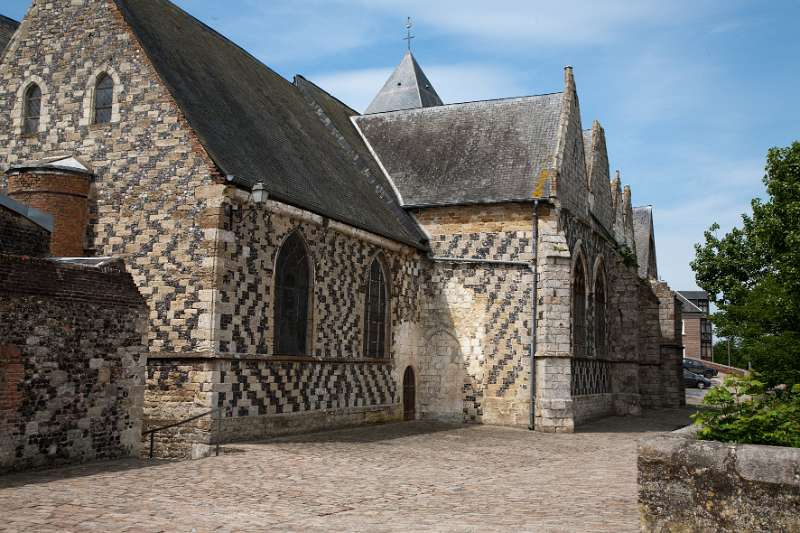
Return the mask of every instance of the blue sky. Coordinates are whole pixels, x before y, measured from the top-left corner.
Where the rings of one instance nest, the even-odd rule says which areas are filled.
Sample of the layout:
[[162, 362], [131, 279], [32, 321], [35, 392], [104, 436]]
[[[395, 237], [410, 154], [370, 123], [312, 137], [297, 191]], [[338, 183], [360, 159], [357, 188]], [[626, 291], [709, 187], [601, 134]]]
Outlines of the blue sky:
[[[242, 46], [287, 78], [299, 72], [359, 110], [363, 110], [404, 54], [405, 16], [415, 18], [413, 51], [445, 103], [561, 91], [563, 65], [573, 65], [585, 128], [596, 118], [605, 126], [612, 166], [632, 188], [634, 205], [654, 205], [660, 275], [677, 290], [696, 287], [688, 264], [705, 228], [715, 221], [729, 229], [749, 207], [749, 199], [763, 194], [762, 178], [766, 149], [800, 140], [800, 36], [795, 25], [800, 18], [800, 2], [793, 0], [746, 1], [740, 0], [563, 0], [558, 2], [533, 0], [240, 0], [178, 0], [179, 5]], [[29, 5], [27, 0], [3, 0], [2, 14], [20, 19]]]

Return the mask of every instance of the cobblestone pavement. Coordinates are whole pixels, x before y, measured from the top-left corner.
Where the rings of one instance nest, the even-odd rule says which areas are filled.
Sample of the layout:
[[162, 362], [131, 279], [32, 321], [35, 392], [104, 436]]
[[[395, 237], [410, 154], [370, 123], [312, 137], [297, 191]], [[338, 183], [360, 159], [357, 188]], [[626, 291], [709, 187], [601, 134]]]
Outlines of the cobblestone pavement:
[[457, 426], [420, 422], [367, 427], [233, 446], [225, 456], [182, 462], [117, 461], [0, 477], [0, 531], [344, 531], [639, 531], [636, 498], [636, 440], [646, 432], [672, 430], [688, 422], [688, 410], [649, 411], [641, 418], [609, 418], [584, 426], [579, 433], [555, 435], [488, 426]]

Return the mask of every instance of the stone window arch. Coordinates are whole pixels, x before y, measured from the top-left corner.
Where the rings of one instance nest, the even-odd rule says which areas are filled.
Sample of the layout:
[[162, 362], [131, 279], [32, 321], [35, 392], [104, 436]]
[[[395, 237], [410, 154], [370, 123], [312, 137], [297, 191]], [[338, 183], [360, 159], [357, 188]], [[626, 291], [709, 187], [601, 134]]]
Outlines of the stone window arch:
[[587, 354], [586, 331], [586, 312], [587, 288], [586, 267], [583, 259], [583, 255], [579, 253], [574, 263], [573, 269], [571, 297], [572, 303], [572, 331], [573, 357], [585, 357]]
[[372, 259], [367, 276], [365, 302], [365, 322], [364, 353], [366, 357], [384, 359], [388, 354], [387, 346], [389, 338], [389, 325], [390, 295], [387, 283], [387, 273], [382, 256], [378, 254]]
[[37, 76], [31, 76], [18, 87], [14, 106], [12, 110], [12, 117], [15, 134], [20, 135], [34, 135], [41, 132], [47, 131], [48, 123], [48, 102], [49, 92], [47, 84]]
[[605, 273], [602, 261], [598, 261], [595, 270], [593, 292], [594, 322], [594, 353], [597, 358], [606, 358], [608, 354], [607, 321], [607, 289]]
[[25, 91], [23, 107], [24, 111], [23, 118], [23, 133], [29, 135], [38, 133], [40, 129], [40, 125], [42, 105], [42, 92], [40, 87], [35, 83], [31, 83]]
[[111, 122], [114, 98], [114, 81], [106, 72], [102, 72], [96, 79], [94, 94], [93, 109], [93, 124], [106, 124]]
[[308, 355], [310, 344], [310, 307], [313, 284], [313, 270], [306, 243], [298, 231], [293, 231], [284, 241], [277, 254], [275, 268], [275, 281], [274, 304], [275, 308], [274, 343], [274, 352], [278, 355]]
[[122, 98], [123, 85], [121, 79], [115, 69], [107, 64], [95, 70], [87, 80], [82, 105], [83, 115], [79, 122], [80, 126], [93, 126], [120, 122], [120, 102]]

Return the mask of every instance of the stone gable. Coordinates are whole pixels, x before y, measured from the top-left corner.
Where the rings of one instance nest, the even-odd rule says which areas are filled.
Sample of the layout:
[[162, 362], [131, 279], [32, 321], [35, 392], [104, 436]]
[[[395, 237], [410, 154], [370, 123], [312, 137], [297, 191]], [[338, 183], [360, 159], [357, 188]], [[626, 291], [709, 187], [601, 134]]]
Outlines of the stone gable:
[[[150, 348], [158, 350], [189, 351], [209, 346], [211, 334], [196, 327], [210, 310], [200, 298], [201, 290], [210, 287], [214, 245], [200, 222], [210, 201], [196, 196], [197, 188], [213, 183], [217, 176], [213, 166], [112, 1], [58, 1], [34, 3], [0, 65], [0, 164], [5, 168], [24, 162], [62, 155], [80, 158], [94, 174], [89, 195], [89, 224], [85, 241], [97, 256], [122, 256], [150, 305]], [[115, 81], [113, 114], [111, 124], [89, 125], [91, 99], [87, 95], [100, 72], [108, 72]], [[22, 114], [21, 95], [31, 82], [39, 83], [43, 96], [41, 133], [29, 136], [19, 135]]]

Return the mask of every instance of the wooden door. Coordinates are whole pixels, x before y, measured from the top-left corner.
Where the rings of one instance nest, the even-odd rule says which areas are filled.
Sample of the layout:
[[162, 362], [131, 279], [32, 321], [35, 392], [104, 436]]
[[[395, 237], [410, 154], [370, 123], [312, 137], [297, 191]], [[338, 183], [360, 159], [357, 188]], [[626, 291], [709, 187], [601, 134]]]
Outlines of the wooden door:
[[413, 369], [410, 366], [405, 369], [403, 380], [403, 396], [404, 416], [404, 420], [415, 420], [415, 378]]

